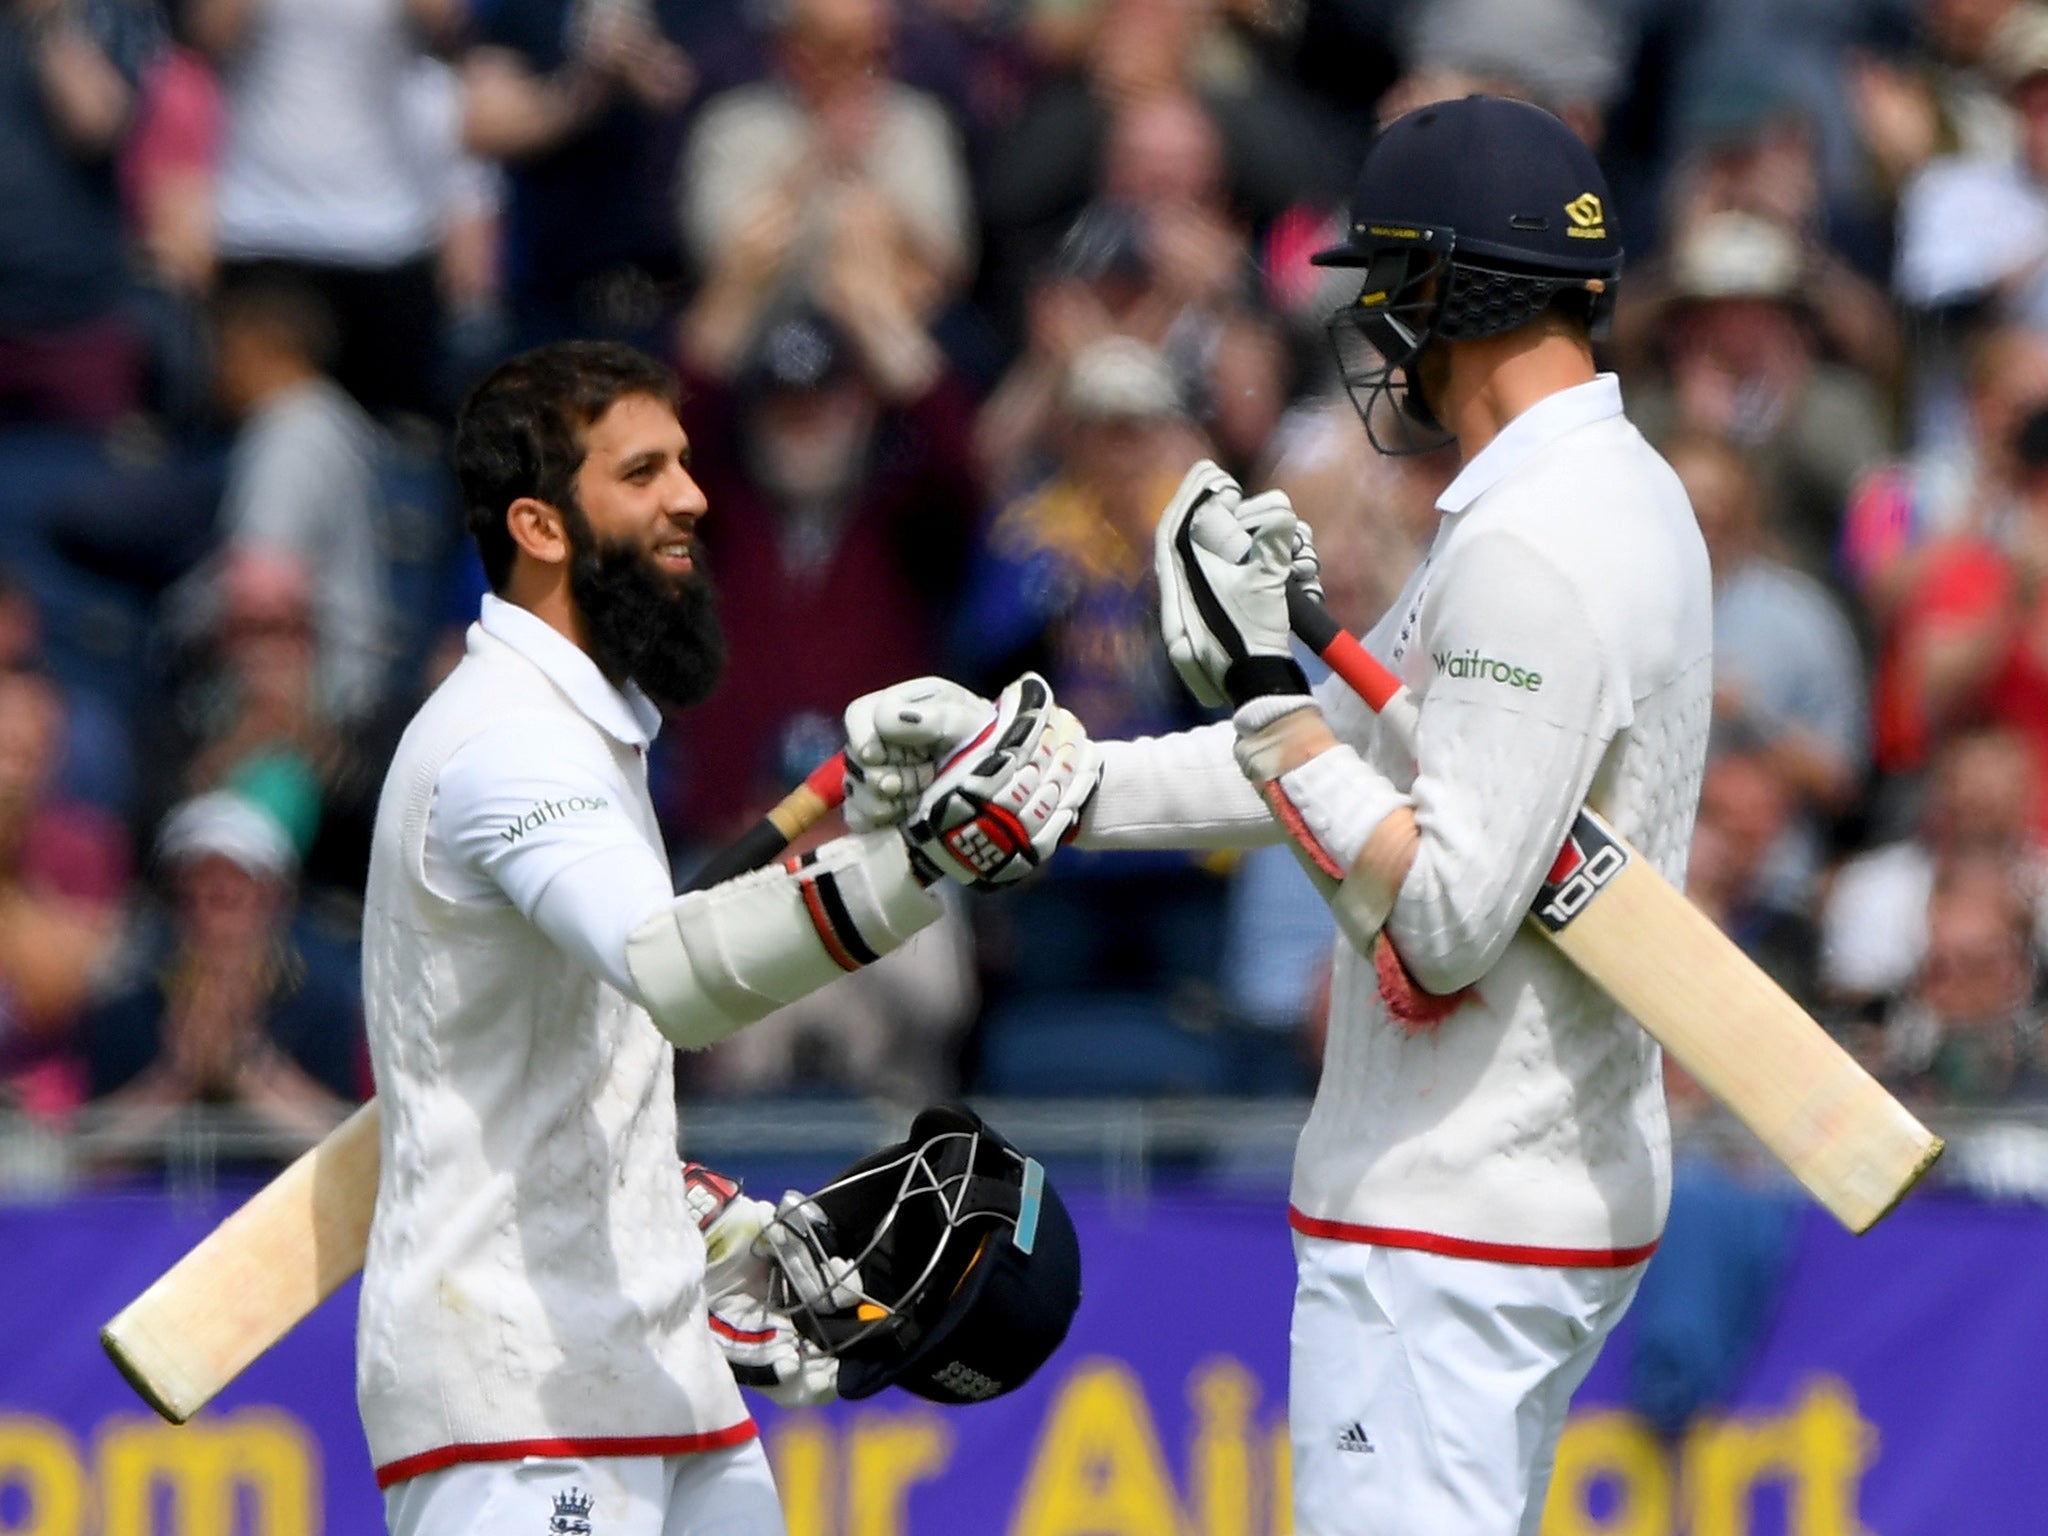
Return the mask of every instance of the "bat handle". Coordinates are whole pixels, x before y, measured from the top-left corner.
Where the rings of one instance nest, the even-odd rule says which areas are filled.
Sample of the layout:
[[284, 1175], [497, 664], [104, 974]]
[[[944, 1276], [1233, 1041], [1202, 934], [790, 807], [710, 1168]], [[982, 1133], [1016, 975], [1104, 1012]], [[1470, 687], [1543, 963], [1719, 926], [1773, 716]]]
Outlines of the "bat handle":
[[1294, 580], [1286, 588], [1291, 630], [1332, 669], [1334, 673], [1412, 746], [1416, 724], [1416, 710], [1410, 693], [1396, 676], [1349, 634], [1317, 599]]
[[685, 890], [701, 890], [768, 863], [845, 799], [845, 758], [842, 751], [823, 761], [794, 789], [735, 840], [718, 851], [691, 879]]

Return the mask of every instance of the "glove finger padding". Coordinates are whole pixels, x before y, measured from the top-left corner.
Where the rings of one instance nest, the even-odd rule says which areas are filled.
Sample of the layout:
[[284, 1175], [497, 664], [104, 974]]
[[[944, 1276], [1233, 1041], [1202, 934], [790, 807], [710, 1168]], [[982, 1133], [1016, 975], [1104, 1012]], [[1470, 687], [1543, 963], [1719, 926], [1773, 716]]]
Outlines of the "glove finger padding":
[[837, 1398], [837, 1359], [817, 1348], [797, 1331], [789, 1316], [759, 1298], [739, 1293], [714, 1303], [709, 1312], [709, 1327], [736, 1381], [786, 1408], [821, 1405]]
[[937, 764], [926, 759], [864, 768], [848, 752], [843, 813], [848, 829], [857, 834], [900, 824], [910, 815], [936, 775]]
[[[1294, 556], [1299, 522], [1284, 492], [1270, 491], [1249, 499], [1213, 490], [1209, 494], [1177, 497], [1155, 538], [1155, 565], [1162, 592], [1162, 636], [1177, 671], [1197, 698], [1210, 705], [1244, 702], [1239, 696], [1306, 687], [1291, 659], [1285, 588]], [[1248, 662], [1258, 663], [1239, 672], [1233, 690], [1233, 670]]]
[[843, 716], [847, 745], [847, 779], [844, 815], [850, 829], [859, 833], [901, 823], [913, 810], [936, 776], [938, 764], [988, 723], [996, 708], [989, 700], [943, 677], [930, 676], [910, 680], [861, 696], [848, 705]]
[[1235, 564], [1245, 564], [1255, 546], [1264, 543], [1283, 551], [1290, 566], [1303, 525], [1285, 491], [1268, 491], [1240, 501], [1231, 517], [1238, 537], [1233, 538], [1214, 517], [1205, 517], [1197, 526], [1196, 539]]
[[1099, 757], [1076, 718], [1056, 706], [1044, 679], [1028, 672], [1003, 691], [994, 723], [942, 769], [903, 831], [915, 857], [931, 868], [962, 883], [987, 888], [1013, 883], [1037, 869], [1072, 830], [1100, 775]]
[[1186, 530], [1199, 514], [1220, 512], [1227, 523], [1242, 494], [1236, 481], [1211, 460], [1201, 460], [1187, 472], [1155, 529], [1154, 568], [1159, 591], [1162, 639], [1169, 657], [1191, 693], [1202, 703], [1215, 708], [1226, 702], [1219, 681], [1230, 660], [1196, 599], [1179, 551]]
[[737, 1182], [700, 1163], [683, 1164], [686, 1203], [704, 1238], [706, 1250], [705, 1293], [713, 1299], [743, 1290], [765, 1298], [771, 1276], [766, 1262], [754, 1252], [765, 1227], [773, 1221], [777, 1212], [770, 1203], [744, 1196]]
[[1325, 602], [1325, 590], [1322, 582], [1320, 560], [1309, 524], [1305, 520], [1297, 519], [1293, 536], [1289, 575], [1289, 583], [1300, 588], [1318, 603]]
[[1046, 856], [1072, 837], [1086, 801], [1100, 775], [1099, 751], [1075, 716], [1063, 708], [1056, 710], [1050, 731], [1047, 764], [1023, 809], [1018, 819], [1033, 831], [1033, 843]]
[[854, 1260], [830, 1255], [819, 1231], [827, 1225], [823, 1210], [801, 1192], [787, 1190], [771, 1221], [764, 1226], [754, 1246], [757, 1253], [778, 1265], [781, 1278], [777, 1289], [769, 1294], [791, 1311], [802, 1308], [825, 1313], [851, 1310], [863, 1296], [862, 1277]]
[[985, 726], [994, 710], [993, 702], [944, 677], [929, 676], [910, 680], [859, 697], [846, 707], [843, 718], [850, 759], [868, 768], [914, 761], [942, 759]]

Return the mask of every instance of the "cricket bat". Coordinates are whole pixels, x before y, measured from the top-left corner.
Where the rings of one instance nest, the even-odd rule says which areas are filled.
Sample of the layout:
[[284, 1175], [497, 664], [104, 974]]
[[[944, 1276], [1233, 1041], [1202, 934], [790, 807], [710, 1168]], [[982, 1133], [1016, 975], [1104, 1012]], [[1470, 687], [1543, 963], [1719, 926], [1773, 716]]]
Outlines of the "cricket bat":
[[[183, 1424], [337, 1290], [364, 1262], [377, 1188], [380, 1162], [378, 1105], [373, 1098], [254, 1195], [101, 1329], [100, 1340], [120, 1372], [151, 1407], [172, 1423]], [[845, 758], [835, 754], [734, 842], [717, 852], [692, 879], [688, 889], [701, 889], [768, 862], [843, 800]]]
[[[1863, 1233], [1899, 1202], [1937, 1159], [1944, 1145], [1598, 813], [1582, 808], [1538, 894], [1527, 922], [1632, 1017], [1853, 1233]], [[1377, 713], [1412, 743], [1415, 720], [1414, 699], [1397, 679], [1309, 595], [1290, 587], [1291, 627]]]

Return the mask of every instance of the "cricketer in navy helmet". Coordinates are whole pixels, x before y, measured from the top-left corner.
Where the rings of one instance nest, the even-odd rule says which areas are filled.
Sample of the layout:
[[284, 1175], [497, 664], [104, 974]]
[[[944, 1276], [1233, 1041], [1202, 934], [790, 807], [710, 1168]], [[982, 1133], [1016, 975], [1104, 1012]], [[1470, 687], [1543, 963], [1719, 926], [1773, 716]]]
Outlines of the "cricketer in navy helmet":
[[836, 1391], [839, 1360], [796, 1332], [788, 1306], [844, 1304], [860, 1281], [851, 1263], [798, 1250], [809, 1212], [801, 1194], [780, 1210], [678, 1160], [673, 1060], [890, 951], [938, 916], [936, 880], [999, 886], [1030, 872], [1058, 844], [1095, 779], [1094, 750], [1037, 677], [1020, 678], [993, 706], [959, 690], [896, 697], [895, 708], [982, 744], [946, 774], [866, 774], [847, 796], [849, 834], [784, 864], [678, 896], [648, 794], [646, 754], [666, 708], [686, 711], [716, 679], [723, 648], [695, 528], [707, 513], [668, 370], [625, 346], [572, 341], [515, 357], [480, 384], [459, 415], [454, 454], [468, 522], [491, 586], [459, 664], [420, 709], [400, 742], [378, 807], [363, 926], [366, 1024], [382, 1113], [378, 1196], [359, 1300], [358, 1402], [393, 1536], [499, 1536], [522, 1531], [617, 1536], [784, 1536], [774, 1484], [736, 1380], [789, 1404], [827, 1400]]
[[1344, 240], [1316, 260], [1359, 273], [1355, 297], [1330, 321], [1348, 386], [1376, 446], [1393, 453], [1454, 441], [1462, 459], [1428, 556], [1363, 642], [1420, 701], [1412, 753], [1334, 678], [1312, 692], [1290, 652], [1285, 581], [1315, 575], [1314, 547], [1282, 494], [1247, 495], [1214, 464], [1196, 465], [1163, 515], [1155, 546], [1165, 644], [1191, 690], [1232, 717], [1173, 737], [1101, 744], [1102, 776], [1077, 840], [1091, 847], [1226, 846], [1288, 840], [1339, 922], [1322, 1078], [1296, 1156], [1289, 1214], [1298, 1255], [1289, 1398], [1297, 1536], [1535, 1536], [1569, 1400], [1633, 1296], [1668, 1214], [1671, 1149], [1657, 1045], [1522, 923], [1580, 805], [1589, 800], [1670, 879], [1682, 885], [1711, 715], [1711, 590], [1707, 556], [1679, 480], [1626, 419], [1617, 382], [1593, 361], [1622, 265], [1606, 182], [1585, 146], [1554, 116], [1525, 103], [1477, 95], [1420, 109], [1387, 125], [1366, 154]]

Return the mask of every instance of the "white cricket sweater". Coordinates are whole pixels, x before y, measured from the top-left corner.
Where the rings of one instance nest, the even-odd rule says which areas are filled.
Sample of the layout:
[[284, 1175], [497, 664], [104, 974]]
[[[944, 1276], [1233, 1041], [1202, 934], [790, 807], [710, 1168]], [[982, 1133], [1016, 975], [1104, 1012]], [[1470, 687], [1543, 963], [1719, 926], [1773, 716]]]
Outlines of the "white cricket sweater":
[[536, 743], [573, 742], [577, 760], [611, 765], [604, 792], [629, 811], [657, 856], [661, 843], [624, 700], [583, 705], [516, 647], [480, 626], [471, 630], [466, 658], [423, 707], [403, 737], [379, 802], [364, 921], [365, 1011], [382, 1115], [380, 1186], [359, 1304], [357, 1393], [372, 1456], [384, 1485], [456, 1462], [549, 1455], [668, 1454], [734, 1444], [756, 1433], [708, 1327], [702, 1292], [704, 1245], [682, 1197], [673, 1093], [673, 1050], [642, 1009], [551, 940], [509, 900], [437, 895], [424, 876], [428, 830], [441, 768], [464, 743], [511, 718], [531, 721]]
[[1438, 503], [1444, 516], [1431, 553], [1365, 643], [1421, 697], [1416, 763], [1374, 732], [1350, 772], [1361, 795], [1392, 784], [1412, 802], [1422, 838], [1385, 930], [1417, 980], [1440, 994], [1471, 986], [1470, 1000], [1433, 1030], [1415, 1034], [1388, 1017], [1370, 961], [1345, 947], [1336, 958], [1323, 1078], [1295, 1159], [1294, 1224], [1306, 1232], [1528, 1262], [1630, 1263], [1646, 1255], [1661, 1233], [1669, 1202], [1670, 1152], [1658, 1047], [1522, 921], [1579, 805], [1589, 799], [1675, 883], [1682, 883], [1711, 720], [1711, 576], [1695, 521], [1678, 479], [1624, 418], [1616, 382], [1604, 377], [1539, 402], [1471, 460]]
[[[1371, 958], [1338, 940], [1322, 1079], [1295, 1157], [1292, 1223], [1306, 1233], [1509, 1261], [1594, 1265], [1635, 1263], [1656, 1244], [1669, 1204], [1670, 1152], [1658, 1047], [1522, 921], [1579, 805], [1590, 800], [1675, 883], [1682, 883], [1711, 719], [1711, 580], [1692, 511], [1677, 479], [1622, 415], [1616, 382], [1607, 375], [1539, 402], [1471, 460], [1438, 503], [1443, 518], [1430, 555], [1364, 643], [1420, 697], [1419, 747], [1411, 757], [1334, 678], [1317, 693], [1341, 743], [1281, 781], [1305, 821], [1346, 868], [1392, 805], [1413, 806], [1421, 843], [1385, 928], [1413, 975], [1435, 993], [1471, 992], [1436, 1028], [1414, 1033], [1388, 1014]], [[1104, 746], [1104, 783], [1082, 841], [1097, 846], [1213, 846], [1258, 840], [1264, 805], [1248, 785], [1225, 789], [1232, 733], [1224, 726], [1176, 737]]]

